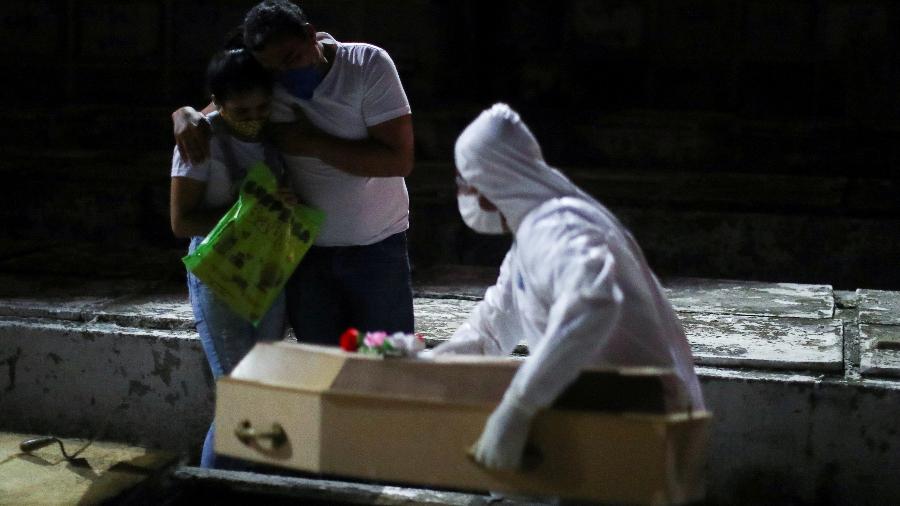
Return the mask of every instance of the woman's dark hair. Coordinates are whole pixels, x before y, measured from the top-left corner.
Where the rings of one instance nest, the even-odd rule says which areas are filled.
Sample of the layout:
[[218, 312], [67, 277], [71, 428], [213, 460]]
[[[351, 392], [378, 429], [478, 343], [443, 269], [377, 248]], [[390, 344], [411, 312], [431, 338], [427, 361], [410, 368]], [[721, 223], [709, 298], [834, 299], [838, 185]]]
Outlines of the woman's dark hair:
[[286, 35], [306, 36], [306, 27], [309, 22], [303, 10], [296, 4], [288, 0], [265, 0], [252, 8], [247, 14], [244, 20], [243, 40], [246, 47], [253, 51], [263, 50], [267, 44], [280, 37]]
[[273, 79], [270, 73], [259, 64], [250, 52], [244, 49], [234, 49], [220, 52], [213, 56], [207, 68], [207, 86], [209, 91], [220, 104], [236, 94], [244, 93], [260, 89], [270, 94], [273, 86]]

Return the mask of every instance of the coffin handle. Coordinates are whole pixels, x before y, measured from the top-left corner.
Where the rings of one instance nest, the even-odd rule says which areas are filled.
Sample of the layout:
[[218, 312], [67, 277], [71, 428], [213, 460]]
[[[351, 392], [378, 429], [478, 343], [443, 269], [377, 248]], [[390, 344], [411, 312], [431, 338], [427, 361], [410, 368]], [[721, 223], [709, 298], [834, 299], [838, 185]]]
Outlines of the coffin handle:
[[244, 420], [235, 430], [235, 435], [244, 445], [251, 446], [260, 446], [261, 441], [267, 441], [272, 450], [276, 450], [287, 444], [287, 436], [282, 426], [277, 423], [273, 423], [268, 431], [262, 431], [254, 428], [249, 420]]

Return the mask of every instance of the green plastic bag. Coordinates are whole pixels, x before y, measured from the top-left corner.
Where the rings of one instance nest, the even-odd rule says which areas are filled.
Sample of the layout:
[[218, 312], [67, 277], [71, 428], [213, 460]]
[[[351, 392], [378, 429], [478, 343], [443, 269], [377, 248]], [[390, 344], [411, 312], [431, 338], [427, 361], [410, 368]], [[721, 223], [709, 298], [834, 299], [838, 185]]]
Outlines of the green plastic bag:
[[266, 165], [260, 161], [250, 169], [241, 186], [238, 200], [193, 252], [182, 259], [187, 269], [207, 285], [220, 300], [224, 302], [238, 315], [256, 325], [271, 306], [292, 273], [312, 244], [324, 219], [324, 212], [301, 205], [287, 207], [276, 196], [277, 182]]

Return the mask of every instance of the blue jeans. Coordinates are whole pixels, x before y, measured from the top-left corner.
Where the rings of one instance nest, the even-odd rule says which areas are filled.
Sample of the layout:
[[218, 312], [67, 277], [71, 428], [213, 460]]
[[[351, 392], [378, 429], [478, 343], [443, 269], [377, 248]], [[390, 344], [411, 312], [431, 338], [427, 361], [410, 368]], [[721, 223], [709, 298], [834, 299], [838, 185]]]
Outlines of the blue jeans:
[[[209, 288], [195, 276], [187, 273], [189, 294], [197, 330], [214, 379], [227, 375], [258, 341], [268, 341], [279, 340], [283, 338], [285, 326], [285, 301], [284, 294], [280, 295], [256, 327], [231, 311], [226, 304], [218, 300]], [[201, 460], [201, 467], [214, 467], [215, 457], [213, 447], [215, 425], [211, 425], [204, 442]], [[191, 242], [189, 251], [193, 252], [204, 238], [195, 236]]]
[[311, 247], [288, 282], [286, 288], [288, 318], [299, 341], [327, 345], [338, 345], [340, 335], [350, 326], [362, 331], [413, 332], [413, 308], [410, 269], [405, 231], [371, 245], [342, 247]]

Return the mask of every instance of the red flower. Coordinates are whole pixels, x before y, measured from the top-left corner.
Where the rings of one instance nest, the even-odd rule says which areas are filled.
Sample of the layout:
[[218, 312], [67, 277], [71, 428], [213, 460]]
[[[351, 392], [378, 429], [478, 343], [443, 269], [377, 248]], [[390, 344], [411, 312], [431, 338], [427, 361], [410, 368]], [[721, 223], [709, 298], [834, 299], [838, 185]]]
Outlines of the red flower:
[[359, 344], [359, 331], [356, 329], [351, 327], [346, 330], [340, 337], [340, 347], [344, 350], [349, 352], [353, 352], [357, 351]]

